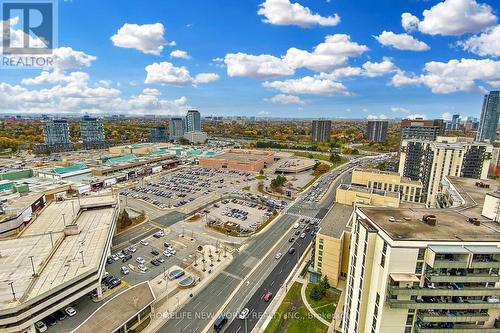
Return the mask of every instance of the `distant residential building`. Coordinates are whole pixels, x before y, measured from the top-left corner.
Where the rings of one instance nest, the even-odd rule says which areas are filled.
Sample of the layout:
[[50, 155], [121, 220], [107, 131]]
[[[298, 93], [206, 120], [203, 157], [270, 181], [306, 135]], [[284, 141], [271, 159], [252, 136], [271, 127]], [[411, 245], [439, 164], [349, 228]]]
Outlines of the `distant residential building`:
[[205, 132], [201, 132], [197, 131], [199, 132], [188, 132], [184, 133], [183, 137], [191, 143], [196, 144], [200, 144], [205, 143], [208, 138], [207, 134]]
[[493, 146], [483, 142], [476, 142], [469, 138], [451, 137], [438, 137], [436, 141], [422, 140], [403, 140], [400, 153], [399, 172], [402, 176], [407, 177], [412, 180], [421, 181], [425, 192], [427, 206], [433, 207], [440, 204], [436, 201], [437, 195], [440, 191], [442, 181], [444, 176], [452, 176], [481, 179], [486, 179], [488, 174], [490, 162], [492, 157]]
[[80, 136], [82, 141], [85, 146], [98, 146], [101, 144], [105, 143], [105, 137], [104, 128], [102, 123], [99, 118], [92, 117], [85, 115], [82, 119], [80, 123]]
[[366, 138], [367, 140], [377, 142], [385, 142], [387, 137], [387, 133], [388, 127], [389, 122], [386, 120], [369, 120], [367, 125]]
[[500, 91], [492, 91], [484, 97], [482, 109], [479, 127], [476, 138], [479, 141], [489, 140], [492, 142], [496, 140], [496, 135], [500, 117]]
[[458, 131], [460, 128], [460, 115], [458, 114], [454, 114], [452, 117], [452, 119], [450, 125], [450, 130], [453, 131]]
[[44, 141], [46, 145], [68, 145], [70, 142], [69, 128], [68, 123], [66, 119], [49, 119], [44, 121], [43, 126]]
[[331, 129], [332, 121], [330, 120], [313, 120], [312, 122], [311, 135], [311, 142], [329, 142], [331, 137]]
[[201, 132], [201, 116], [199, 111], [195, 110], [188, 110], [187, 114], [185, 118], [185, 132]]
[[403, 119], [401, 122], [401, 141], [413, 139], [430, 140], [430, 141], [435, 140], [439, 136], [444, 135], [445, 129], [444, 121], [442, 119], [426, 120], [422, 118], [417, 118], [415, 119]]
[[164, 142], [168, 141], [168, 134], [166, 126], [161, 125], [151, 128], [150, 137], [150, 141], [153, 142]]
[[178, 141], [184, 134], [184, 127], [183, 122], [184, 122], [183, 118], [179, 117], [173, 117], [169, 119], [169, 140], [176, 141]]

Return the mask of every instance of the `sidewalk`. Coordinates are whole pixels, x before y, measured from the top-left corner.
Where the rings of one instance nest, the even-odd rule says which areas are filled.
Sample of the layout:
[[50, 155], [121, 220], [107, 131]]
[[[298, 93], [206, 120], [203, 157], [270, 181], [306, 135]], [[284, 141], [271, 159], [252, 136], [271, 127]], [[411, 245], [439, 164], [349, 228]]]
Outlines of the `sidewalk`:
[[[184, 269], [186, 275], [191, 275], [197, 279], [202, 279], [193, 288], [183, 289], [177, 287], [177, 280], [169, 280], [164, 278], [164, 274], [161, 274], [151, 281], [151, 286], [156, 297], [156, 302], [154, 305], [154, 311], [150, 324], [140, 333], [154, 333], [181, 309], [184, 305], [190, 301], [191, 297], [202, 289], [227, 267], [234, 257], [228, 251], [226, 259], [221, 254], [219, 263], [216, 261], [217, 255], [214, 255], [215, 259], [213, 262], [214, 266], [210, 268], [210, 259], [206, 263], [206, 272], [202, 271], [203, 265], [199, 258], [197, 267], [192, 264]], [[209, 246], [214, 252], [216, 247]]]
[[301, 294], [302, 300], [304, 304], [310, 313], [318, 320], [324, 324], [328, 327], [332, 324], [330, 323], [315, 312], [315, 311], [310, 305], [307, 300], [306, 293], [306, 289], [308, 282], [309, 281], [303, 281], [302, 283]]

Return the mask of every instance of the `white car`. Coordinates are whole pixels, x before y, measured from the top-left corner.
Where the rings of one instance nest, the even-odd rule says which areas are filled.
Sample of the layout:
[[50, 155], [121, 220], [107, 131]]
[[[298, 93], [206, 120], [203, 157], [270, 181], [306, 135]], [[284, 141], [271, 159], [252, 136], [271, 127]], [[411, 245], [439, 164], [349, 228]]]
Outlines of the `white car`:
[[145, 246], [149, 245], [149, 242], [146, 240], [141, 240], [140, 243], [141, 244]]
[[146, 272], [148, 269], [145, 265], [141, 264], [139, 265], [138, 266], [139, 270], [142, 272]]
[[122, 259], [126, 256], [121, 252], [120, 252], [117, 254], [118, 258]]
[[128, 249], [129, 252], [134, 253], [138, 250], [134, 247], [132, 246], [131, 245]]
[[174, 254], [171, 253], [167, 250], [166, 249], [163, 253], [166, 257], [170, 257]]
[[304, 239], [306, 235], [305, 233], [302, 233], [300, 236], [301, 239]]
[[126, 266], [122, 266], [121, 269], [122, 274], [127, 275], [129, 274], [129, 270]]
[[70, 317], [72, 317], [77, 314], [76, 310], [72, 307], [69, 307], [65, 308], [64, 312]]
[[35, 327], [37, 331], [38, 332], [42, 332], [40, 333], [47, 331], [48, 328], [47, 327], [42, 321], [39, 321], [35, 323]]
[[116, 261], [120, 258], [115, 254], [112, 254], [111, 257], [114, 261]]
[[141, 264], [141, 265], [145, 263], [145, 260], [141, 257], [137, 257], [136, 260], [137, 263]]
[[282, 255], [282, 253], [280, 252], [275, 255], [275, 259], [280, 259]]
[[172, 248], [167, 248], [167, 252], [168, 251], [173, 255], [177, 254], [176, 253], [176, 250]]
[[163, 231], [158, 231], [156, 234], [160, 237], [164, 237], [165, 235]]
[[240, 313], [238, 317], [239, 317], [239, 319], [243, 320], [247, 318], [248, 318], [249, 314], [249, 312], [250, 312], [248, 308], [244, 308]]

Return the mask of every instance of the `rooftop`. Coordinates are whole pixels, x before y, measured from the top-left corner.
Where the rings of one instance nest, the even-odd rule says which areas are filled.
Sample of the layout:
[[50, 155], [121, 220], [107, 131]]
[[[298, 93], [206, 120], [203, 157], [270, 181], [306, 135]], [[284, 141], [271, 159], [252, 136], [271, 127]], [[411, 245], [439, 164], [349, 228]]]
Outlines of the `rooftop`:
[[77, 333], [100, 332], [113, 332], [135, 315], [154, 302], [156, 298], [150, 286], [149, 282], [144, 282], [129, 289], [127, 289], [115, 296], [104, 304], [95, 312], [82, 324], [73, 332]]
[[[61, 202], [54, 202], [45, 207], [37, 218], [32, 221], [16, 238], [0, 240], [0, 281], [6, 282], [0, 285], [0, 309], [10, 308], [34, 299], [83, 275], [97, 270], [105, 251], [105, 247], [113, 228], [115, 217], [115, 200], [110, 196], [100, 197], [95, 196], [76, 200], [68, 200]], [[64, 226], [64, 220], [68, 224], [73, 223], [79, 232], [71, 233]], [[12, 281], [17, 300], [13, 300], [10, 284]], [[34, 277], [30, 258], [33, 259], [36, 275]], [[74, 210], [76, 218], [72, 220]]]
[[341, 184], [339, 188], [343, 190], [344, 190], [363, 193], [367, 194], [371, 194], [389, 197], [396, 198], [400, 199], [399, 198], [400, 195], [399, 192], [386, 191], [382, 190], [375, 189], [357, 185], [345, 184]]
[[[479, 226], [474, 225], [468, 222], [468, 218], [459, 212], [451, 209], [428, 209], [410, 208], [402, 209], [386, 207], [360, 207], [359, 210], [375, 225], [389, 235], [393, 240], [400, 241], [421, 241], [425, 240], [432, 241], [500, 241], [500, 224], [490, 221], [482, 221]], [[431, 214], [436, 216], [437, 224], [433, 227], [421, 221], [425, 214]]]
[[219, 159], [230, 160], [242, 163], [249, 163], [256, 162], [260, 161], [269, 156], [273, 154], [272, 152], [259, 151], [245, 150], [231, 150], [221, 153], [213, 158]]
[[342, 234], [348, 225], [349, 219], [350, 218], [354, 208], [352, 206], [343, 204], [335, 203], [326, 215], [321, 223], [321, 227], [318, 234], [336, 238], [341, 238]]

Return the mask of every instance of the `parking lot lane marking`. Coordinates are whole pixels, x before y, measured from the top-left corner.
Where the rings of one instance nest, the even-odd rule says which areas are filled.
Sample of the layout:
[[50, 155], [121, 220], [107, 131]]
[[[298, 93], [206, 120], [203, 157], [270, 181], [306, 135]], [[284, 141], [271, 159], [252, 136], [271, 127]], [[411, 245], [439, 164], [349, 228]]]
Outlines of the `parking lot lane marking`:
[[237, 333], [241, 330], [241, 326], [239, 326], [236, 332]]
[[287, 260], [286, 263], [287, 265], [289, 262], [289, 260]]
[[271, 286], [273, 286], [275, 281], [273, 280], [271, 284]]

